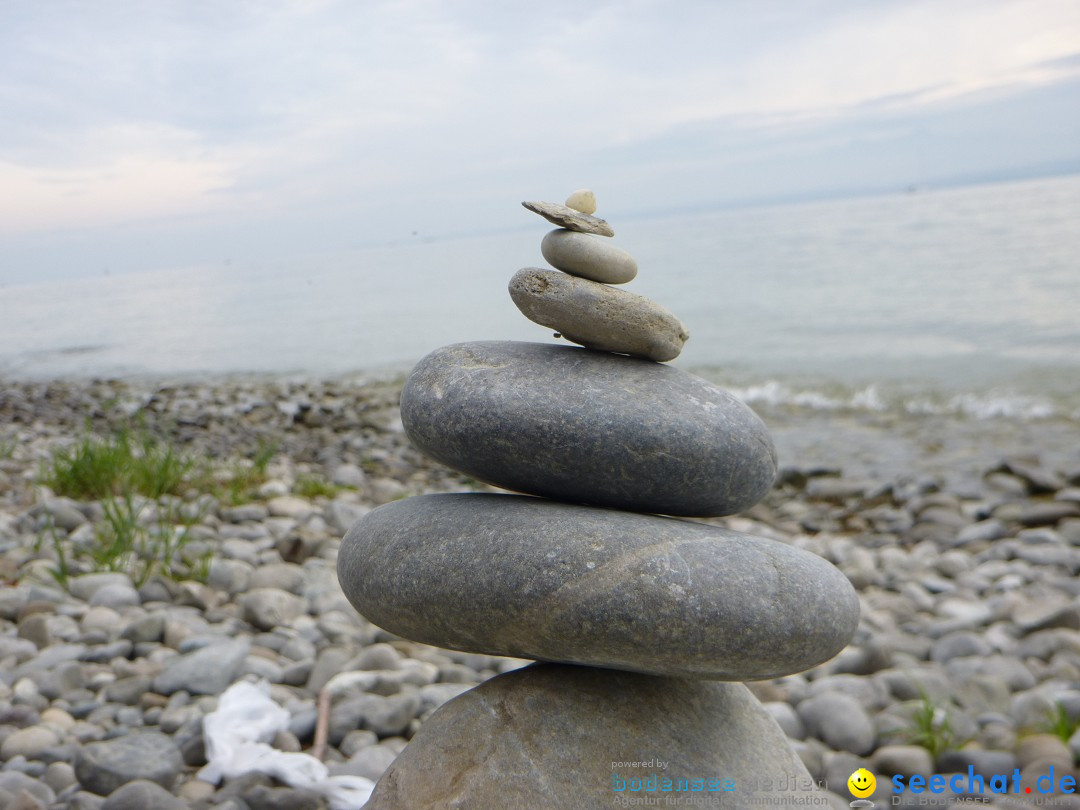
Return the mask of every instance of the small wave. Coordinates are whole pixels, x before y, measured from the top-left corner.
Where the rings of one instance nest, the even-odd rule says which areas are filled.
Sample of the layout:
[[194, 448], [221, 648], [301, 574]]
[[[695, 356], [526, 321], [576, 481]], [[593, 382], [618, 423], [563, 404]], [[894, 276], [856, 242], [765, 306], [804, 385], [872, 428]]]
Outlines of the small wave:
[[736, 397], [750, 405], [773, 407], [789, 406], [818, 411], [891, 412], [912, 415], [947, 415], [981, 420], [1002, 419], [1034, 421], [1058, 418], [1080, 419], [1080, 409], [1076, 403], [1045, 396], [1002, 390], [979, 392], [945, 393], [934, 391], [914, 391], [904, 387], [893, 388], [877, 383], [859, 387], [846, 387], [839, 385], [806, 386], [773, 379], [763, 382], [725, 387]]

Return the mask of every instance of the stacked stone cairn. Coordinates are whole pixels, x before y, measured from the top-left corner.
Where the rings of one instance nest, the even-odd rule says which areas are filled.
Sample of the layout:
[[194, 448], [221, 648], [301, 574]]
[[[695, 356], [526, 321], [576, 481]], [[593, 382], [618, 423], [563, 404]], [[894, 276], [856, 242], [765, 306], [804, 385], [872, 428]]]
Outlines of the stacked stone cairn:
[[667, 806], [761, 804], [761, 798], [821, 804], [825, 801], [778, 726], [741, 682], [801, 672], [834, 656], [851, 640], [860, 617], [856, 594], [846, 578], [825, 560], [793, 546], [684, 518], [728, 515], [749, 508], [768, 493], [776, 472], [775, 450], [766, 427], [750, 409], [717, 386], [662, 362], [678, 356], [688, 333], [670, 312], [645, 298], [613, 287], [635, 277], [636, 261], [609, 241], [614, 231], [595, 212], [593, 192], [580, 191], [561, 204], [523, 203], [560, 227], [543, 237], [542, 254], [557, 270], [523, 268], [510, 281], [510, 295], [524, 315], [584, 347], [499, 341], [456, 344], [433, 351], [412, 371], [402, 392], [401, 417], [411, 441], [430, 456], [475, 478], [521, 494], [462, 493], [415, 496], [374, 509], [350, 529], [339, 552], [338, 575], [347, 597], [364, 617], [395, 635], [454, 650], [543, 661], [500, 675], [444, 704], [424, 724], [377, 785], [367, 808], [607, 808], [625, 799]]

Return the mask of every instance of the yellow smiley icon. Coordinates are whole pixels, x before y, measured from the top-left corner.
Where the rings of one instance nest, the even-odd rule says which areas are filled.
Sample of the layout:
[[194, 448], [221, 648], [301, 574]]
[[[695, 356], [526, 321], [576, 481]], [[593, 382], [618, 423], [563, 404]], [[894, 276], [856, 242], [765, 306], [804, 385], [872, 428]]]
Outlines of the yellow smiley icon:
[[874, 793], [876, 786], [876, 778], [870, 771], [864, 768], [860, 768], [849, 776], [848, 783], [848, 787], [851, 794], [856, 797], [863, 798], [870, 796]]

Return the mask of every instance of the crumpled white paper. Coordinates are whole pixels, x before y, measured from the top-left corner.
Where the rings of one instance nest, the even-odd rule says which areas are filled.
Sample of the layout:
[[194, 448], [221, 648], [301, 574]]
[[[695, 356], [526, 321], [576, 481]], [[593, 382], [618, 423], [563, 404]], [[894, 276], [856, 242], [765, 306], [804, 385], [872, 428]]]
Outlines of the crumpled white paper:
[[270, 686], [265, 680], [255, 683], [240, 681], [230, 686], [219, 698], [217, 710], [205, 716], [203, 723], [207, 764], [198, 773], [198, 779], [216, 784], [223, 778], [236, 778], [246, 773], [255, 772], [266, 774], [292, 787], [308, 789], [326, 797], [332, 810], [358, 810], [367, 802], [374, 787], [372, 780], [357, 776], [330, 776], [326, 766], [312, 755], [278, 751], [268, 744], [277, 732], [288, 728], [290, 714], [270, 698]]

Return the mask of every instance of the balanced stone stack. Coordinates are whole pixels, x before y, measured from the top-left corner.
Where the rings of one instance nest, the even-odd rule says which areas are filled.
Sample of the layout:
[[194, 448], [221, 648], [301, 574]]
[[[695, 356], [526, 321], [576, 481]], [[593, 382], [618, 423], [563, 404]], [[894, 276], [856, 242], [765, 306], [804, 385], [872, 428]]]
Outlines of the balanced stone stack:
[[524, 203], [561, 227], [543, 238], [542, 254], [557, 270], [526, 268], [512, 278], [509, 292], [524, 315], [584, 347], [498, 341], [451, 345], [429, 354], [411, 373], [402, 392], [401, 417], [411, 441], [432, 457], [473, 477], [525, 495], [467, 493], [413, 497], [374, 509], [350, 529], [340, 551], [338, 570], [343, 589], [360, 614], [395, 635], [455, 650], [545, 661], [497, 677], [447, 703], [430, 717], [377, 785], [367, 808], [608, 807], [621, 802], [746, 806], [765, 796], [818, 800], [812, 780], [773, 720], [739, 681], [771, 678], [805, 670], [835, 655], [854, 635], [860, 610], [848, 579], [823, 559], [789, 545], [683, 518], [727, 515], [749, 508], [768, 492], [777, 468], [769, 431], [751, 410], [720, 388], [662, 362], [677, 357], [688, 334], [676, 317], [650, 300], [611, 286], [635, 278], [635, 260], [609, 242], [612, 228], [596, 216], [592, 192], [575, 192], [566, 204]]

